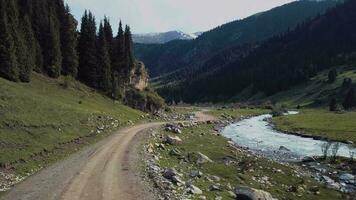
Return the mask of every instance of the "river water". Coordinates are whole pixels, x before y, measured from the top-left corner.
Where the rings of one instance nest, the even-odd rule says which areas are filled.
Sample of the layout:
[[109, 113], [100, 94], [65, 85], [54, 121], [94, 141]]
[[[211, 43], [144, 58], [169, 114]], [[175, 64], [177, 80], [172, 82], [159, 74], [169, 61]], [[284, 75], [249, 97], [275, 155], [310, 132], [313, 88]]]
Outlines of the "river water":
[[[260, 153], [267, 157], [289, 161], [293, 160], [298, 161], [305, 157], [316, 156], [322, 156], [322, 145], [326, 143], [325, 141], [317, 140], [310, 138], [306, 138], [298, 136], [286, 134], [275, 130], [273, 128], [267, 120], [273, 116], [266, 113], [266, 115], [262, 115], [243, 120], [237, 123], [229, 125], [222, 130], [222, 135], [233, 140], [238, 145]], [[337, 156], [350, 157], [350, 150], [355, 151], [356, 153], [356, 149], [347, 144], [339, 143], [340, 147]], [[296, 112], [290, 112], [287, 114], [299, 114]], [[331, 150], [329, 152], [330, 155]]]

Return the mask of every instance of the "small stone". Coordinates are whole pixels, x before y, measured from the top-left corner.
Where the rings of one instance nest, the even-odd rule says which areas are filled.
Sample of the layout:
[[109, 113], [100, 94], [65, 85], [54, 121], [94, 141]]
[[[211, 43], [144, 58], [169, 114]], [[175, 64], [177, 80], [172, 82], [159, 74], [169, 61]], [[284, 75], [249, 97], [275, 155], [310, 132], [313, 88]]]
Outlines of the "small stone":
[[190, 176], [194, 178], [196, 177], [200, 178], [204, 175], [203, 174], [202, 172], [197, 170], [193, 170], [192, 172], [191, 170]]
[[232, 191], [228, 191], [229, 196], [234, 199], [238, 198], [237, 197], [237, 195]]
[[203, 193], [201, 189], [193, 185], [190, 185], [188, 188], [188, 192], [191, 194], [198, 194], [198, 195]]
[[217, 182], [221, 181], [221, 178], [217, 176], [211, 176], [211, 179]]
[[221, 190], [220, 185], [221, 184], [214, 184], [210, 186], [210, 191], [220, 191]]
[[182, 140], [177, 136], [167, 136], [166, 139], [166, 143], [173, 145], [181, 144], [182, 142]]

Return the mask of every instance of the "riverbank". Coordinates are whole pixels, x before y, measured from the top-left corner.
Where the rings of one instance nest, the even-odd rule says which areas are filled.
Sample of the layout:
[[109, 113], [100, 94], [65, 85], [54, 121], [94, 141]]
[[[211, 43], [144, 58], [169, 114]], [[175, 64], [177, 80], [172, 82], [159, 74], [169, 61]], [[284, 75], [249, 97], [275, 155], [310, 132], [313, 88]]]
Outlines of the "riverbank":
[[[269, 192], [274, 198], [283, 199], [287, 197], [290, 199], [346, 199], [346, 195], [332, 189], [327, 188], [322, 184], [313, 179], [312, 177], [298, 166], [294, 165], [278, 163], [254, 154], [237, 146], [214, 130], [214, 128], [219, 122], [207, 122], [186, 126], [181, 129], [181, 133], [174, 133], [164, 129], [164, 128], [152, 135], [150, 139], [145, 146], [145, 150], [150, 156], [146, 164], [146, 169], [150, 174], [151, 180], [161, 180], [161, 184], [165, 193], [169, 195], [166, 199], [180, 199], [184, 198], [197, 199], [233, 199], [237, 188], [244, 186]], [[167, 144], [166, 140], [168, 136], [176, 136], [181, 140], [173, 144]], [[170, 178], [164, 177], [165, 172], [172, 170], [177, 175], [174, 179]]]
[[309, 109], [299, 111], [301, 112], [297, 115], [292, 115], [276, 117], [272, 118], [272, 122], [275, 128], [286, 133], [307, 137], [311, 137], [317, 139], [336, 141], [352, 144], [356, 147], [356, 112], [344, 112], [340, 113], [325, 111], [327, 110]]

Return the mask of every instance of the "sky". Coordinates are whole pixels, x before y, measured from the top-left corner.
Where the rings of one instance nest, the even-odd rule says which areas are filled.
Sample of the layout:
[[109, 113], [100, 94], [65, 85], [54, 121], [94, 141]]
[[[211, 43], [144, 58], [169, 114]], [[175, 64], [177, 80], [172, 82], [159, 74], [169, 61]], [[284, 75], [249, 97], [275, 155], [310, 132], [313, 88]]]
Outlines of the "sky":
[[237, 19], [241, 19], [259, 12], [268, 10], [274, 7], [288, 3], [294, 0], [65, 0], [69, 5], [75, 18], [79, 21], [85, 9], [91, 10], [99, 21], [104, 15], [108, 16], [112, 25], [115, 30], [120, 19], [126, 24], [130, 25], [133, 33], [143, 33], [162, 32], [174, 30], [178, 30], [189, 33], [209, 30], [215, 27]]

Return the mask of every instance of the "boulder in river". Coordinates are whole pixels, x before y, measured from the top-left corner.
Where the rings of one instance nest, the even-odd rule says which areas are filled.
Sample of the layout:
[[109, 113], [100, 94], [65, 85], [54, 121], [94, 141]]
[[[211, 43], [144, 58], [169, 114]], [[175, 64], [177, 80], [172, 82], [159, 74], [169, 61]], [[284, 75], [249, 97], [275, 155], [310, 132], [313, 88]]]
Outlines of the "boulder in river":
[[280, 146], [279, 149], [279, 151], [289, 151], [287, 152], [292, 151], [284, 146]]

